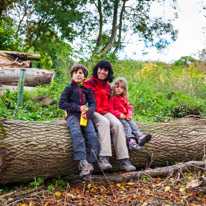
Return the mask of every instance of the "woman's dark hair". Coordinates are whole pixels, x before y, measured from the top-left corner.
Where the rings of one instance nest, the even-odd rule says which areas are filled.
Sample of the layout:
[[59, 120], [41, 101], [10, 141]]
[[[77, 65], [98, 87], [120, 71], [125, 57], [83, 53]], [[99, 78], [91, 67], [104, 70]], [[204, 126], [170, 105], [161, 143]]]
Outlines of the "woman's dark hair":
[[106, 81], [112, 82], [114, 78], [113, 73], [112, 65], [107, 61], [106, 60], [102, 60], [96, 64], [93, 68], [93, 72], [92, 74], [94, 78], [98, 78], [97, 74], [98, 68], [104, 68], [104, 69], [109, 71], [109, 72], [107, 77], [104, 81], [108, 82]]

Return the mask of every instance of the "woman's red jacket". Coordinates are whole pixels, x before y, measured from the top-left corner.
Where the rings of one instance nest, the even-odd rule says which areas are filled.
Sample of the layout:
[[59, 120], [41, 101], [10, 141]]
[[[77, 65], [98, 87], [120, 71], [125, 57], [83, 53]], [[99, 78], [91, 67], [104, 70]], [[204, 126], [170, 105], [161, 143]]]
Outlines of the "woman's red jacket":
[[95, 112], [97, 112], [101, 114], [104, 114], [109, 112], [109, 99], [111, 87], [110, 87], [109, 83], [102, 81], [97, 78], [91, 77], [91, 78], [85, 81], [84, 83], [91, 88], [94, 94], [95, 99], [97, 104]]

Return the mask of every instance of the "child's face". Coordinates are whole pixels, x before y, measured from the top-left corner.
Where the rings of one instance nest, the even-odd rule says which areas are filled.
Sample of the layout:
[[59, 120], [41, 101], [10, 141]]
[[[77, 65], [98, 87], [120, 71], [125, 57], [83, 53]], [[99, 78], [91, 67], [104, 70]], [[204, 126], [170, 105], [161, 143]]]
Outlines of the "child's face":
[[124, 85], [120, 83], [121, 84], [118, 84], [115, 88], [115, 93], [117, 96], [121, 96], [124, 92]]
[[80, 70], [75, 71], [72, 76], [72, 80], [73, 80], [77, 83], [83, 83], [83, 82], [85, 79], [84, 73], [83, 73], [82, 69], [78, 69]]

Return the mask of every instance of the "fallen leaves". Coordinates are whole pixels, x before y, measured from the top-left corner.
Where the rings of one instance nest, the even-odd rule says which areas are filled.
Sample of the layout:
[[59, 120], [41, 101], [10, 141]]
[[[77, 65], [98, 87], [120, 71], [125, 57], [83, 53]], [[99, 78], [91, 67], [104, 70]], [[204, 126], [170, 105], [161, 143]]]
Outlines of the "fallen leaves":
[[[174, 174], [170, 177], [166, 177], [148, 178], [146, 182], [145, 179], [131, 179], [127, 182], [114, 183], [105, 181], [100, 182], [91, 181], [93, 182], [70, 182], [68, 188], [62, 191], [55, 188], [58, 187], [57, 183], [53, 184], [54, 189], [51, 193], [45, 188], [31, 192], [25, 192], [21, 195], [20, 191], [15, 191], [18, 193], [10, 193], [14, 195], [4, 199], [0, 199], [0, 205], [8, 205], [6, 204], [21, 206], [37, 206], [41, 205], [48, 206], [54, 206], [75, 205], [79, 206], [88, 205], [106, 205], [110, 206], [115, 205], [139, 205], [143, 206], [159, 204], [163, 206], [172, 205], [186, 205], [195, 206], [206, 205], [206, 194], [195, 190], [188, 192], [188, 188], [194, 188], [201, 185], [202, 180], [199, 178], [205, 176], [205, 172], [198, 172], [199, 173], [192, 172], [179, 174], [181, 173]], [[19, 194], [18, 197], [13, 194]]]

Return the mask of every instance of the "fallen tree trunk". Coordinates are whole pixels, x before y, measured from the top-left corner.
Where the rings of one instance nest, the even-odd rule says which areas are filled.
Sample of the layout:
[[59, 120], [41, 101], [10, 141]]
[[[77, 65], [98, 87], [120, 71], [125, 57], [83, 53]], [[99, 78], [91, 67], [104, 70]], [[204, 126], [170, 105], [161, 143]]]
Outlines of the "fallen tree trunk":
[[[204, 168], [206, 165], [206, 161], [188, 161], [190, 162], [183, 163], [179, 163], [175, 165], [170, 166], [160, 167], [153, 169], [147, 169], [142, 171], [138, 171], [123, 173], [122, 174], [114, 173], [113, 174], [109, 176], [99, 175], [92, 175], [92, 179], [95, 180], [102, 181], [106, 181], [107, 178], [110, 181], [116, 182], [120, 182], [127, 181], [131, 179], [137, 179], [142, 177], [143, 176], [155, 177], [172, 175], [173, 173], [178, 171], [181, 172], [188, 171], [188, 168], [198, 167], [198, 169], [202, 169], [202, 170], [206, 171], [206, 168]], [[202, 178], [197, 182], [199, 183], [198, 186], [201, 186], [206, 184], [206, 178]], [[72, 180], [79, 178], [80, 177], [75, 176], [71, 177], [73, 178], [69, 177], [65, 179]], [[189, 188], [191, 184], [188, 183], [187, 186]]]
[[[49, 70], [32, 68], [23, 68], [26, 69], [25, 80], [24, 85], [27, 86], [34, 86], [46, 84], [50, 83], [53, 80], [55, 73]], [[0, 67], [0, 84], [2, 84], [16, 86], [18, 85], [18, 83], [20, 75], [20, 69], [23, 69], [21, 68], [4, 68]]]
[[[20, 121], [0, 119], [0, 184], [5, 184], [15, 182], [22, 182], [31, 180], [35, 177], [52, 177], [58, 175], [73, 175], [74, 171], [78, 170], [78, 162], [73, 160], [73, 152], [70, 134], [67, 128], [64, 120], [37, 122]], [[206, 119], [183, 118], [179, 120], [168, 123], [155, 123], [139, 124], [140, 130], [144, 133], [152, 133], [153, 137], [151, 142], [147, 144], [144, 150], [132, 152], [130, 154], [130, 158], [133, 164], [138, 167], [162, 166], [169, 165], [175, 162], [194, 160], [201, 160], [205, 154], [204, 151], [206, 144]], [[111, 160], [111, 164], [118, 166], [114, 156]]]

